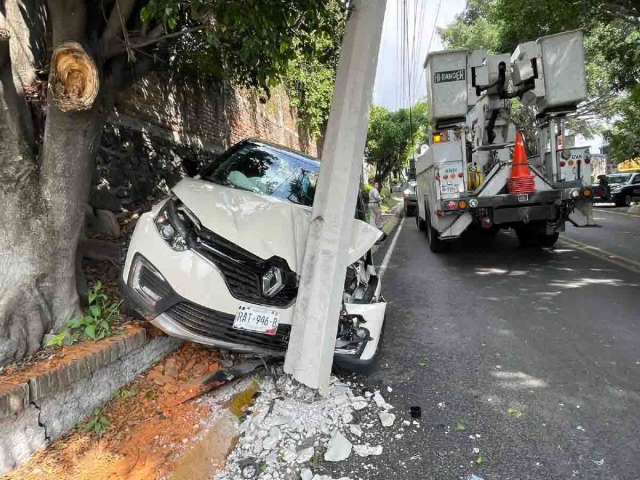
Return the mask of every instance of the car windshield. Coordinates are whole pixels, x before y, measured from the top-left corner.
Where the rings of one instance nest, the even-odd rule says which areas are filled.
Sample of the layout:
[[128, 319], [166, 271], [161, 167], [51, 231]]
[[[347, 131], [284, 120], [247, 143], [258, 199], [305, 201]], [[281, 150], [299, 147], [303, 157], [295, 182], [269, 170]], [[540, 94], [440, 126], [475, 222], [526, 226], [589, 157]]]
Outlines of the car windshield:
[[620, 175], [611, 175], [607, 176], [607, 180], [609, 184], [623, 184], [628, 183], [631, 177], [631, 174], [622, 174]]
[[209, 166], [202, 174], [203, 179], [224, 186], [285, 199], [298, 204], [312, 207], [319, 167], [317, 163], [298, 155], [264, 145], [247, 143]]

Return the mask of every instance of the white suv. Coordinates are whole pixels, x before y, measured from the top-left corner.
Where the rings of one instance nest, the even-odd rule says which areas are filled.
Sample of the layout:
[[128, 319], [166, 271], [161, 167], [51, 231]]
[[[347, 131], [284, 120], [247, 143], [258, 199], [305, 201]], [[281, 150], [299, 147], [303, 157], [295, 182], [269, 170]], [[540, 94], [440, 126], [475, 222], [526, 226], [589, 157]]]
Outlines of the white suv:
[[[311, 157], [264, 141], [249, 139], [236, 144], [218, 158], [197, 177], [184, 179], [172, 190], [172, 195], [140, 217], [130, 243], [121, 281], [121, 289], [129, 307], [169, 335], [223, 349], [247, 353], [282, 356], [287, 348], [310, 221], [311, 210], [320, 163]], [[354, 218], [349, 255], [349, 266], [345, 277], [344, 306], [336, 336], [335, 364], [353, 371], [369, 372], [379, 349], [386, 309], [370, 250], [382, 233], [358, 218]], [[362, 209], [358, 207], [356, 217], [364, 218]]]

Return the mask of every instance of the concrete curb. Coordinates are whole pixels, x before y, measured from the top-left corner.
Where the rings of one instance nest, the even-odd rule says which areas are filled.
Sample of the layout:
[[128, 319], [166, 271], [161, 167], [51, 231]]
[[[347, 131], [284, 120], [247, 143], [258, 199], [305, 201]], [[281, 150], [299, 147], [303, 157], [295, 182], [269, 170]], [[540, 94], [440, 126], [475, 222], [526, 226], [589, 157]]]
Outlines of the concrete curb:
[[137, 328], [122, 336], [87, 345], [85, 354], [65, 365], [34, 375], [23, 383], [10, 383], [11, 376], [0, 383], [0, 474], [15, 468], [26, 460], [35, 452], [70, 431], [95, 408], [110, 399], [117, 390], [134, 379], [165, 355], [179, 347], [183, 341], [168, 337], [148, 338], [145, 329]]

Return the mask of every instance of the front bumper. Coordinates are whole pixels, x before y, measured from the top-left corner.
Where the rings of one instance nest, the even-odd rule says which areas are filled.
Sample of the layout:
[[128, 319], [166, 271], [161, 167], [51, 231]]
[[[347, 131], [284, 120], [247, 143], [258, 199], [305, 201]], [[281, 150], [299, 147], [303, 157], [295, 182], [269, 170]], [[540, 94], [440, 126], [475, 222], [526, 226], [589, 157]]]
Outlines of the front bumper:
[[[288, 346], [294, 310], [294, 303], [285, 308], [268, 307], [280, 312], [280, 323], [275, 336], [234, 329], [233, 324], [239, 306], [248, 305], [232, 296], [221, 273], [214, 264], [191, 250], [177, 252], [171, 249], [160, 236], [153, 222], [154, 211], [141, 217], [131, 240], [120, 286], [123, 297], [131, 308], [168, 335], [225, 350], [271, 356], [284, 356]], [[371, 338], [357, 354], [335, 352], [335, 363], [352, 371], [364, 372], [372, 366], [379, 346], [387, 303], [380, 298], [381, 285], [378, 281], [374, 295], [379, 302], [368, 304], [346, 303], [345, 308], [348, 314], [363, 316]], [[146, 291], [140, 292], [140, 285], [149, 285]], [[141, 270], [143, 266], [146, 277], [141, 282]], [[149, 290], [155, 294], [155, 300], [148, 295]], [[137, 279], [134, 288], [133, 276]]]

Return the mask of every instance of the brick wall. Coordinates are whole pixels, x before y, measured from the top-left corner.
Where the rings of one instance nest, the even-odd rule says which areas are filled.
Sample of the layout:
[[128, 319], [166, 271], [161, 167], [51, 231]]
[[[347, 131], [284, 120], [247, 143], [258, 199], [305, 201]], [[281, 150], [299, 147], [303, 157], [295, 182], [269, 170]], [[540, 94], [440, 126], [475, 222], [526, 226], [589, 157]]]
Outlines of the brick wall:
[[271, 98], [262, 104], [256, 95], [248, 90], [235, 88], [226, 83], [203, 82], [199, 83], [179, 81], [166, 72], [158, 72], [147, 77], [119, 96], [116, 103], [116, 114], [126, 116], [178, 134], [182, 137], [199, 139], [201, 144], [216, 149], [226, 148], [241, 139], [253, 136], [278, 143], [319, 157], [319, 142], [297, 126], [297, 112], [291, 105], [284, 87], [278, 87], [272, 91]]

